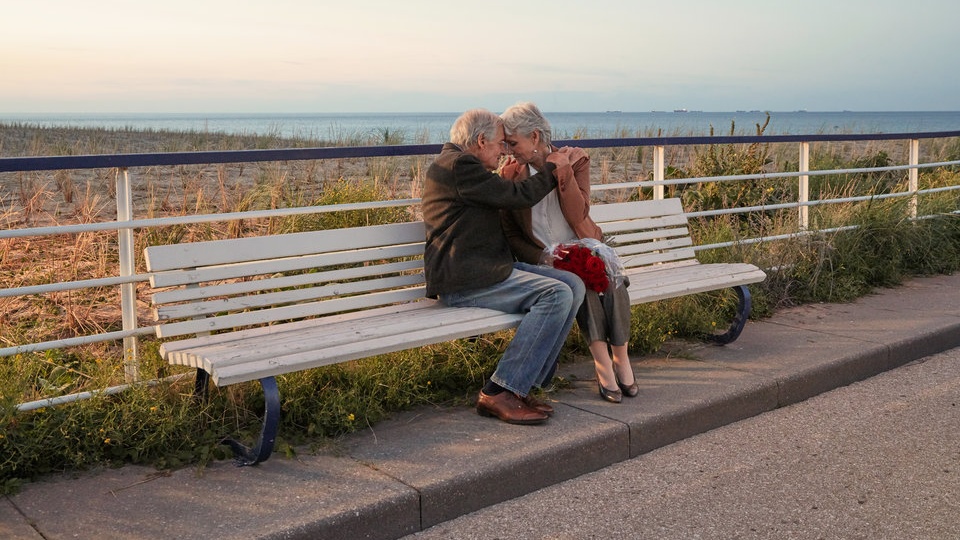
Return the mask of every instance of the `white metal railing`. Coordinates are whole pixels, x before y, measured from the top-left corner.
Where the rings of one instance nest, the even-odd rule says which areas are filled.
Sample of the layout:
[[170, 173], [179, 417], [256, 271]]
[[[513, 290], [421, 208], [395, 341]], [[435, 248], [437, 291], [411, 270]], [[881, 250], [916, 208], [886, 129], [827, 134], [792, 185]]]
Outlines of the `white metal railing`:
[[[702, 137], [651, 139], [621, 139], [562, 141], [557, 142], [593, 148], [636, 146], [653, 146], [652, 180], [599, 184], [592, 187], [595, 192], [614, 190], [652, 188], [653, 198], [663, 199], [666, 186], [701, 183], [798, 178], [798, 200], [776, 204], [689, 212], [691, 217], [746, 213], [795, 208], [798, 213], [798, 230], [794, 233], [697, 246], [698, 250], [721, 248], [738, 243], [754, 243], [779, 240], [809, 233], [809, 208], [813, 206], [909, 196], [910, 217], [917, 218], [917, 199], [920, 195], [960, 190], [960, 184], [924, 190], [918, 190], [918, 170], [960, 165], [960, 161], [919, 162], [919, 137], [911, 138], [912, 133], [899, 136], [872, 136]], [[0, 289], [0, 298], [68, 291], [94, 287], [119, 286], [122, 317], [122, 330], [0, 348], [0, 356], [65, 348], [105, 341], [123, 340], [123, 364], [127, 382], [139, 380], [137, 338], [154, 334], [154, 327], [139, 327], [136, 318], [136, 283], [149, 281], [149, 274], [135, 274], [134, 230], [155, 227], [265, 218], [416, 205], [420, 199], [408, 199], [162, 218], [134, 219], [130, 167], [150, 166], [152, 155], [132, 155], [134, 164], [116, 167], [117, 221], [109, 222], [7, 230], [0, 231], [0, 240], [87, 232], [118, 231], [118, 275], [104, 278]], [[733, 144], [745, 142], [782, 143], [778, 138], [799, 144], [798, 170], [733, 176], [666, 179], [665, 148], [674, 144]], [[810, 141], [818, 140], [856, 140], [860, 138], [907, 140], [909, 145], [909, 164], [880, 167], [810, 171], [809, 166]], [[884, 172], [885, 171], [908, 171], [908, 186], [905, 192], [818, 200], [809, 200], [809, 178], [815, 176]], [[184, 157], [178, 163], [177, 154], [158, 154], [155, 160], [162, 164], [235, 163], [252, 156], [251, 161], [330, 159], [336, 149], [317, 149], [325, 154], [319, 157], [310, 151], [296, 150], [293, 158], [279, 150], [256, 154], [251, 151], [212, 153], [182, 153]], [[94, 159], [94, 165], [68, 157], [28, 158], [0, 158], [0, 172], [15, 170], [42, 170], [104, 166]], [[431, 154], [439, 151], [439, 146], [420, 146], [388, 148], [376, 147], [367, 150], [355, 148], [342, 149], [348, 157]], [[23, 409], [89, 397], [88, 393], [20, 405]], [[960, 136], [960, 132], [944, 132], [935, 134], [920, 134], [924, 139]], [[842, 230], [852, 226], [844, 226], [829, 231]], [[46, 165], [45, 158], [56, 166]]]

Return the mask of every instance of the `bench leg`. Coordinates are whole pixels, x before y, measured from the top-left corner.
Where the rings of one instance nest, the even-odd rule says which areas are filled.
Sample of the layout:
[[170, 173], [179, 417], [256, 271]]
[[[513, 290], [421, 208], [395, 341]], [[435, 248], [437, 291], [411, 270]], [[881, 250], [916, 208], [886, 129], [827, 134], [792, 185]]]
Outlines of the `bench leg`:
[[268, 459], [272, 453], [279, 425], [280, 409], [280, 403], [278, 386], [275, 377], [269, 377], [259, 380], [264, 393], [265, 403], [264, 419], [259, 440], [254, 447], [250, 448], [231, 438], [225, 438], [222, 442], [230, 446], [234, 452], [236, 461], [238, 466], [254, 465]]
[[746, 285], [741, 285], [732, 288], [737, 292], [738, 300], [738, 305], [737, 312], [730, 327], [725, 333], [708, 336], [708, 340], [719, 345], [725, 345], [731, 343], [737, 339], [742, 331], [751, 311], [752, 306], [750, 292]]
[[205, 401], [208, 394], [210, 374], [202, 368], [198, 368], [196, 371], [195, 383], [193, 396], [196, 401]]

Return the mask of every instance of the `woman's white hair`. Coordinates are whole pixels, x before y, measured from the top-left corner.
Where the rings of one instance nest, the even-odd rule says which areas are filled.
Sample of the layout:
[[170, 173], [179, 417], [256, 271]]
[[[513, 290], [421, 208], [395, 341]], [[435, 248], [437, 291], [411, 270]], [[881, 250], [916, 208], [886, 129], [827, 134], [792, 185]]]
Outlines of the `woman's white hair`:
[[488, 110], [479, 108], [468, 110], [456, 119], [450, 130], [450, 142], [464, 148], [475, 148], [478, 143], [478, 137], [482, 134], [488, 140], [496, 139], [498, 126], [502, 124], [500, 117]]
[[501, 116], [506, 134], [511, 135], [517, 134], [525, 137], [529, 136], [535, 131], [539, 131], [543, 142], [549, 146], [552, 142], [552, 130], [549, 122], [534, 103], [530, 102], [520, 102], [507, 109]]

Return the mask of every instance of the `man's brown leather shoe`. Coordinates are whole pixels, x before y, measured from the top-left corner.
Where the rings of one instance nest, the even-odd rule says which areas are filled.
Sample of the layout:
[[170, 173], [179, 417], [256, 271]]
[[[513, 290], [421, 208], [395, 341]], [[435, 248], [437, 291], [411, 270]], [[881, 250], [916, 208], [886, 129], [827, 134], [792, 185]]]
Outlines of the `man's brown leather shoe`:
[[529, 425], [542, 423], [548, 419], [548, 415], [527, 405], [517, 395], [507, 390], [493, 396], [488, 395], [481, 391], [478, 400], [476, 408], [478, 413], [483, 416], [490, 416], [495, 417], [507, 423]]
[[548, 416], [552, 416], [554, 412], [554, 408], [547, 403], [534, 397], [530, 394], [521, 399], [526, 405], [532, 408], [542, 412], [548, 415]]

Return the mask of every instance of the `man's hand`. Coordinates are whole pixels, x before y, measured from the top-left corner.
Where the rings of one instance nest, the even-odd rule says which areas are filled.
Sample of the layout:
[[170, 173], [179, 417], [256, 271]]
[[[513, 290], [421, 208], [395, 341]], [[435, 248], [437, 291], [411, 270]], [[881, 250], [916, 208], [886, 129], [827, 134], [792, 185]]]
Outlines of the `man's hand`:
[[553, 267], [555, 261], [568, 254], [568, 250], [564, 250], [557, 248], [556, 249], [549, 251], [546, 249], [542, 252], [539, 259], [538, 264]]
[[554, 262], [557, 258], [553, 253], [545, 250], [541, 254], [538, 263], [540, 265], [552, 267]]

